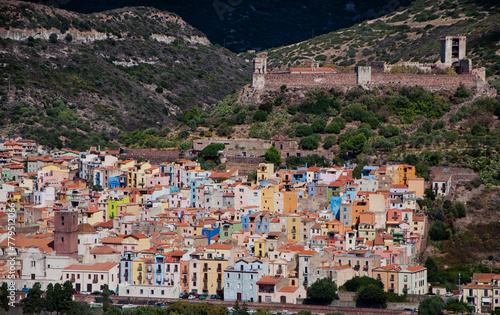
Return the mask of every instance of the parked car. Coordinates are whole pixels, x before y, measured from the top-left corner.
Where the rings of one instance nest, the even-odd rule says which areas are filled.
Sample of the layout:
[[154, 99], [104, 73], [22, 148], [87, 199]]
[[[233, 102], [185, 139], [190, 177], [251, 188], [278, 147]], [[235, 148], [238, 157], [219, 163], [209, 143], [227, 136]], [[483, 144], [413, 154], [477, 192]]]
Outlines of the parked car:
[[222, 298], [218, 295], [213, 294], [213, 295], [210, 296], [210, 299], [220, 299]]
[[194, 295], [190, 294], [188, 297], [188, 299], [193, 300], [191, 299], [196, 299], [196, 295]]
[[187, 299], [189, 295], [189, 294], [185, 292], [181, 292], [179, 296], [179, 298], [183, 299]]
[[455, 295], [453, 293], [449, 292], [448, 292], [444, 295], [447, 297], [452, 297]]
[[201, 300], [205, 300], [207, 297], [207, 295], [201, 294], [203, 295], [199, 295], [198, 298]]
[[156, 303], [155, 306], [158, 307], [164, 307], [164, 303], [158, 302], [160, 303]]

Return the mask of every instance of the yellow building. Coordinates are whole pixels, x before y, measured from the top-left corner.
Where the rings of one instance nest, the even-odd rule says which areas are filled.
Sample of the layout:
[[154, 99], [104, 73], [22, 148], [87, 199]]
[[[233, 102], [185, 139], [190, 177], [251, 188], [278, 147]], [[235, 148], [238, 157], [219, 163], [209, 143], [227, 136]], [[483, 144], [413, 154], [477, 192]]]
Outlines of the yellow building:
[[116, 205], [117, 212], [117, 215], [126, 214], [131, 214], [135, 215], [136, 219], [139, 219], [140, 214], [139, 213], [141, 209], [141, 205], [134, 203], [121, 203]]
[[336, 219], [333, 220], [329, 222], [326, 222], [321, 224], [321, 234], [322, 236], [326, 236], [329, 231], [336, 231], [340, 234], [344, 234], [345, 230], [345, 226], [343, 223]]
[[392, 181], [392, 184], [399, 185], [404, 185], [408, 186], [409, 180], [416, 177], [415, 172], [415, 167], [411, 165], [399, 164], [401, 165], [395, 165], [387, 166], [386, 169], [386, 174], [390, 176]]
[[150, 169], [153, 166], [149, 163], [147, 162], [144, 162], [140, 163], [135, 165], [135, 166], [128, 168], [128, 186], [126, 187], [140, 188], [144, 188], [146, 185], [146, 170]]
[[295, 212], [298, 208], [298, 199], [297, 192], [295, 191], [286, 191], [281, 193], [283, 193], [283, 214], [287, 214]]
[[258, 258], [261, 258], [266, 256], [267, 255], [266, 248], [266, 238], [260, 238], [260, 239], [254, 242], [254, 256]]
[[290, 214], [288, 215], [287, 226], [287, 239], [296, 242], [300, 242], [301, 236], [300, 231], [301, 217], [297, 214]]
[[258, 168], [257, 171], [257, 182], [263, 181], [269, 179], [272, 175], [274, 172], [274, 164], [270, 163], [260, 163]]
[[142, 234], [133, 234], [124, 237], [123, 240], [122, 244], [126, 245], [128, 244], [132, 244], [137, 246], [135, 247], [137, 251], [141, 251], [146, 250], [150, 248], [150, 238]]
[[134, 167], [134, 166], [136, 162], [135, 160], [126, 160], [124, 161], [118, 161], [118, 166], [119, 164], [120, 171], [128, 171], [128, 169]]
[[131, 277], [132, 284], [154, 284], [154, 278], [152, 274], [154, 270], [154, 262], [152, 258], [148, 257], [139, 257], [132, 261], [132, 279]]
[[275, 193], [279, 193], [279, 185], [275, 184], [268, 184], [260, 190], [261, 192], [261, 209], [264, 211], [268, 211], [272, 213], [275, 213], [274, 200]]
[[224, 270], [227, 269], [229, 259], [234, 259], [232, 252], [233, 247], [229, 245], [211, 244], [205, 248], [205, 250], [199, 258], [199, 287], [198, 291], [199, 293], [208, 295], [219, 294], [224, 287]]

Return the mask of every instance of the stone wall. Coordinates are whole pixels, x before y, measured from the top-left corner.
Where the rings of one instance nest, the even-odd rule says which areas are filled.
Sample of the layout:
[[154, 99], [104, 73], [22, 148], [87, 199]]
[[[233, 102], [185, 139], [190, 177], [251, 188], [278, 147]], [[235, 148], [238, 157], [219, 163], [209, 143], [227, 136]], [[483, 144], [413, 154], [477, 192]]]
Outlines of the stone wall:
[[[299, 88], [311, 89], [316, 88], [336, 88], [344, 90], [348, 90], [357, 87], [357, 75], [354, 73], [315, 73], [270, 73], [266, 74], [254, 74], [254, 89], [261, 90], [279, 90], [282, 85], [286, 85], [288, 89]], [[454, 90], [462, 84], [468, 88], [475, 88], [481, 83], [477, 76], [473, 74], [452, 75], [440, 74], [408, 74], [372, 73], [370, 82], [364, 86], [370, 87], [387, 86], [401, 87], [404, 86], [421, 86], [431, 91], [444, 90]]]

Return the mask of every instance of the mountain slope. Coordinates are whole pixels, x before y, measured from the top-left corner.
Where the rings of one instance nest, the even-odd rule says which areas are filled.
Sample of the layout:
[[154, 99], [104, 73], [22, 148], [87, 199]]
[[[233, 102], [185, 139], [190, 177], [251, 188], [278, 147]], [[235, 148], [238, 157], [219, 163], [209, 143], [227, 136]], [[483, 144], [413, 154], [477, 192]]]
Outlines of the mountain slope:
[[218, 0], [211, 1], [201, 0], [180, 1], [176, 0], [95, 0], [77, 1], [55, 0], [62, 8], [78, 12], [89, 13], [127, 6], [150, 6], [159, 9], [177, 13], [192, 25], [204, 32], [212, 42], [222, 45], [235, 52], [244, 51], [251, 49], [259, 50], [302, 41], [314, 36], [350, 26], [361, 21], [386, 14], [401, 6], [409, 4], [412, 0], [358, 0], [354, 1], [330, 0]]
[[474, 66], [486, 66], [488, 76], [500, 74], [500, 7], [497, 1], [491, 0], [480, 1], [464, 0], [416, 0], [409, 6], [391, 14], [374, 19], [349, 28], [325, 34], [303, 42], [270, 50], [269, 54], [271, 66], [285, 68], [298, 65], [309, 65], [312, 58], [325, 64], [333, 64], [339, 67], [358, 65], [363, 65], [371, 61], [384, 61], [390, 63], [401, 61], [436, 62], [440, 55], [440, 36], [462, 34], [467, 36], [467, 56], [472, 59]]
[[248, 82], [250, 69], [245, 61], [222, 47], [212, 45], [203, 34], [186, 23], [177, 15], [149, 8], [127, 8], [87, 15], [74, 13], [40, 5], [9, 1], [0, 1], [0, 64], [3, 70], [0, 82], [0, 114], [4, 131], [20, 133], [50, 146], [83, 148], [91, 142], [104, 142], [118, 139], [120, 132], [149, 127], [159, 130], [165, 125], [174, 125], [175, 116], [187, 108], [198, 107], [206, 109], [229, 93]]

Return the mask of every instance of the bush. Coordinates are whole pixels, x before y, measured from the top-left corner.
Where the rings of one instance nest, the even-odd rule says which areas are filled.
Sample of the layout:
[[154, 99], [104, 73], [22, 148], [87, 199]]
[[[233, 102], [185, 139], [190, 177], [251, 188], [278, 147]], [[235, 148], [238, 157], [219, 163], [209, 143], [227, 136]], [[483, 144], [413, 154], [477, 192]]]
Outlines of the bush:
[[318, 148], [319, 142], [319, 141], [321, 138], [319, 135], [315, 134], [310, 136], [304, 137], [300, 140], [299, 145], [303, 150], [314, 150]]
[[267, 120], [268, 114], [267, 112], [259, 109], [259, 110], [256, 111], [253, 117], [253, 120], [257, 122], [265, 122]]
[[322, 279], [318, 279], [307, 288], [307, 296], [314, 301], [320, 303], [329, 303], [335, 299], [338, 299], [337, 290], [337, 286], [334, 281], [329, 278], [324, 278]]
[[329, 149], [334, 145], [337, 143], [337, 137], [333, 135], [328, 135], [330, 136], [325, 137], [323, 147], [325, 149]]
[[314, 133], [324, 133], [326, 128], [327, 124], [325, 120], [321, 118], [316, 118], [313, 122], [311, 126]]
[[361, 289], [357, 293], [355, 300], [356, 300], [357, 306], [372, 307], [377, 307], [382, 308], [386, 306], [387, 299], [386, 295], [384, 291], [380, 286], [371, 284], [370, 285], [359, 288]]
[[340, 288], [348, 291], [355, 292], [359, 290], [361, 288], [370, 285], [374, 285], [383, 289], [384, 286], [382, 282], [378, 280], [365, 276], [361, 277], [356, 277], [352, 278], [344, 283], [344, 285]]
[[429, 230], [429, 236], [432, 240], [436, 241], [447, 240], [450, 238], [450, 234], [448, 230], [448, 226], [444, 223], [440, 221], [434, 221], [431, 225], [430, 229]]
[[313, 134], [313, 129], [312, 127], [308, 125], [303, 124], [296, 127], [295, 134], [297, 137], [304, 137], [309, 136]]
[[437, 315], [442, 314], [442, 310], [445, 308], [445, 303], [441, 297], [437, 296], [432, 296], [421, 301], [418, 307], [419, 311], [419, 315]]

